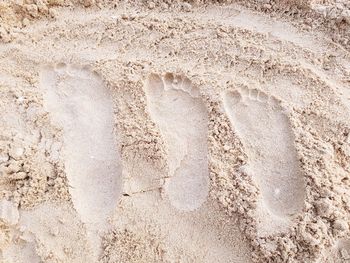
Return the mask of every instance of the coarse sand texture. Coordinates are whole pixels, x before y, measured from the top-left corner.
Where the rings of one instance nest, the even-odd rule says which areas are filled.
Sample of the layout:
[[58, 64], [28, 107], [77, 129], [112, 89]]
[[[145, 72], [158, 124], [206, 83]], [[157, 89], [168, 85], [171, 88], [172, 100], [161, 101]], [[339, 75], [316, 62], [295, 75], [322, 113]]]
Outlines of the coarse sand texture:
[[174, 0], [131, 1], [127, 0], [0, 0], [0, 263], [350, 263], [350, 2], [346, 0], [307, 0], [303, 1], [261, 0], [234, 1]]

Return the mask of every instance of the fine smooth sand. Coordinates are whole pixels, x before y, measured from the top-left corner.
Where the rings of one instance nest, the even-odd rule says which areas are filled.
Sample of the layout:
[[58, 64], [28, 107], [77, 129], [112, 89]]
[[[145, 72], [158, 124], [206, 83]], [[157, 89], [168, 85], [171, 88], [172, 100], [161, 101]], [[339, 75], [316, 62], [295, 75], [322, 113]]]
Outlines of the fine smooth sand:
[[174, 1], [49, 1], [30, 0], [0, 2], [0, 262], [9, 263], [113, 263], [194, 262], [198, 263], [323, 262], [350, 262], [350, 40], [350, 4], [346, 1], [246, 1], [242, 2]]

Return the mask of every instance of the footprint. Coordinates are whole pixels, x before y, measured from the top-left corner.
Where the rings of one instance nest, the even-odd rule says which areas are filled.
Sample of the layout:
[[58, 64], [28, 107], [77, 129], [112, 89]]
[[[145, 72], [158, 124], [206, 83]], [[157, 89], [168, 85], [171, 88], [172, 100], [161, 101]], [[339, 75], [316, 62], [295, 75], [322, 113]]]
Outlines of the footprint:
[[244, 147], [248, 156], [248, 164], [244, 168], [247, 173], [252, 175], [254, 179], [260, 188], [262, 195], [262, 211], [268, 211], [268, 214], [272, 215], [277, 218], [287, 218], [301, 211], [304, 204], [305, 187], [301, 174], [298, 162], [296, 150], [294, 146], [294, 138], [288, 118], [277, 99], [255, 89], [249, 89], [244, 88], [237, 90], [224, 93], [223, 97], [224, 107], [234, 128]]
[[169, 177], [165, 186], [165, 189], [173, 206], [179, 209], [188, 211], [196, 209], [205, 201], [208, 194], [208, 181], [207, 140], [207, 128], [208, 118], [206, 108], [200, 96], [197, 88], [193, 87], [189, 79], [181, 76], [175, 76], [167, 72], [163, 77], [156, 75], [151, 75], [148, 79], [146, 85], [146, 94], [148, 102], [148, 107], [151, 117], [159, 128], [164, 139], [168, 146], [168, 155]]
[[72, 198], [74, 206], [80, 216], [82, 221], [86, 224], [93, 247], [99, 247], [99, 233], [108, 230], [107, 219], [114, 210], [121, 191], [121, 160], [117, 151], [116, 140], [114, 132], [114, 121], [113, 104], [111, 96], [100, 77], [96, 74], [86, 69], [69, 65], [61, 65], [54, 68], [46, 68], [41, 73], [41, 86], [44, 92], [44, 106], [51, 116], [54, 123], [63, 128], [64, 138], [64, 160]]

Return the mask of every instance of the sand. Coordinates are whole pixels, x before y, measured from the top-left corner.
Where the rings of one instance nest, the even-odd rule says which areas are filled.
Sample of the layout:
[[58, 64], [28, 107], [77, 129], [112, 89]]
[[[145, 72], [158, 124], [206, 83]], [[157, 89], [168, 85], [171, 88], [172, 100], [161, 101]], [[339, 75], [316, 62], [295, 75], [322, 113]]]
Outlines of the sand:
[[0, 263], [78, 262], [206, 262], [239, 263], [282, 262], [350, 262], [350, 18], [350, 5], [348, 1], [163, 1], [28, 0], [0, 2]]

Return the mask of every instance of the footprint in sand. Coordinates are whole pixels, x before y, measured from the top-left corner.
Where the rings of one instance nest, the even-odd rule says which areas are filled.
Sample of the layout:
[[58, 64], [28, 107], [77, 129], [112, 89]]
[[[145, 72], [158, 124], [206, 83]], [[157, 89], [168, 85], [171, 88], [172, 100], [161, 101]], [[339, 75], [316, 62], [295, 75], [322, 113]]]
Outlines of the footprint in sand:
[[82, 220], [86, 224], [89, 236], [93, 246], [98, 248], [100, 242], [99, 233], [106, 231], [108, 227], [107, 220], [114, 210], [121, 191], [121, 160], [117, 151], [116, 140], [114, 132], [113, 102], [109, 92], [98, 75], [86, 69], [69, 65], [63, 65], [53, 68], [46, 68], [41, 73], [41, 87], [44, 92], [44, 106], [50, 114], [54, 123], [63, 128], [64, 148], [63, 152], [66, 171], [73, 203]]
[[223, 96], [224, 107], [226, 111], [234, 129], [241, 140], [248, 157], [248, 164], [244, 168], [246, 172], [251, 174], [261, 190], [263, 211], [267, 210], [269, 214], [279, 218], [287, 218], [301, 211], [304, 204], [304, 193], [305, 189], [298, 162], [296, 150], [294, 146], [294, 137], [290, 125], [289, 120], [279, 102], [276, 98], [270, 96], [258, 90], [244, 88], [234, 91], [225, 92]]
[[167, 73], [165, 76], [151, 75], [148, 79], [146, 85], [146, 94], [148, 102], [148, 107], [151, 117], [158, 127], [168, 147], [168, 153], [169, 179], [166, 184], [165, 189], [173, 206], [179, 209], [188, 211], [196, 209], [205, 201], [208, 194], [208, 179], [207, 142], [207, 129], [208, 117], [205, 105], [200, 97], [198, 89], [192, 86], [188, 78]]

